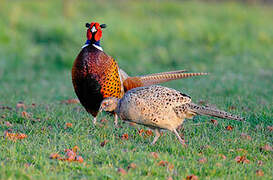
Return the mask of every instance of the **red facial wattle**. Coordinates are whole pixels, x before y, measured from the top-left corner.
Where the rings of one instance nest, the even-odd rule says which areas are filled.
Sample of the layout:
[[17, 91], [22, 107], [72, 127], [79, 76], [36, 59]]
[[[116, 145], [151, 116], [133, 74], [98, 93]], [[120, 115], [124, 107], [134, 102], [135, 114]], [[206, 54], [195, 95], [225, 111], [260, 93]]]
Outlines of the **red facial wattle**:
[[[92, 40], [92, 36], [93, 37], [95, 41], [99, 41], [101, 39], [102, 35], [102, 31], [99, 23], [92, 22], [90, 25], [90, 26], [87, 30], [87, 38], [88, 40]], [[93, 33], [92, 34], [91, 30], [93, 27], [93, 26], [95, 27], [97, 31]]]

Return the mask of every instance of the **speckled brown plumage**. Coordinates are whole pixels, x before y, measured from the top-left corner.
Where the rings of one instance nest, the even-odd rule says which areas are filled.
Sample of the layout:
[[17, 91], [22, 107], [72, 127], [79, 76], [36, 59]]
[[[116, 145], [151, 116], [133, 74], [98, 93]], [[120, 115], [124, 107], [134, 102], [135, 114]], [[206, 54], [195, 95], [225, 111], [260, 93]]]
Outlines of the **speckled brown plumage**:
[[108, 111], [115, 111], [121, 119], [134, 122], [140, 124], [148, 126], [156, 130], [156, 136], [153, 142], [154, 145], [160, 135], [159, 130], [162, 129], [166, 129], [171, 131], [175, 133], [181, 143], [184, 145], [184, 141], [181, 139], [176, 130], [183, 122], [185, 118], [191, 118], [196, 114], [213, 116], [223, 118], [237, 120], [244, 120], [241, 117], [213, 108], [201, 106], [192, 103], [190, 97], [176, 90], [169, 88], [155, 85], [153, 86], [135, 88], [125, 93], [123, 97], [119, 100], [115, 98], [109, 98], [104, 100], [101, 105], [101, 109]]

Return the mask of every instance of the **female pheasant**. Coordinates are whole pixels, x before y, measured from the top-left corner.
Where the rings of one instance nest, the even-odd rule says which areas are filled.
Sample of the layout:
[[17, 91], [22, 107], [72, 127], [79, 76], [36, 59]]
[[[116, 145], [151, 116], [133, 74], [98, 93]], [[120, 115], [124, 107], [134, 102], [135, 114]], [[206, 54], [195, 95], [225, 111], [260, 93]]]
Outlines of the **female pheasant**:
[[[86, 23], [87, 31], [87, 40], [81, 51], [75, 60], [73, 65], [72, 72], [72, 80], [75, 92], [80, 102], [88, 112], [94, 116], [94, 124], [96, 121], [96, 117], [101, 103], [103, 99], [110, 97], [121, 98], [126, 91], [136, 87], [145, 86], [164, 82], [176, 79], [184, 78], [194, 76], [205, 75], [208, 73], [184, 73], [184, 70], [178, 71], [174, 71], [135, 77], [129, 77], [123, 70], [119, 69], [116, 61], [111, 57], [106, 54], [103, 50], [100, 45], [100, 40], [102, 36], [102, 28], [106, 28], [106, 24], [100, 24], [96, 22], [90, 23], [92, 24]], [[117, 124], [117, 117], [116, 115], [115, 123]]]
[[151, 86], [135, 88], [125, 93], [125, 95], [120, 99], [113, 97], [107, 98], [102, 101], [101, 106], [99, 111], [103, 110], [108, 111], [113, 111], [118, 114], [121, 119], [144, 125], [150, 127], [155, 130], [155, 137], [152, 143], [153, 145], [160, 136], [160, 130], [165, 129], [174, 132], [177, 137], [182, 145], [185, 145], [185, 143], [178, 134], [176, 130], [183, 122], [185, 118], [191, 118], [195, 115], [207, 115], [222, 118], [242, 121], [243, 118], [214, 108], [202, 106], [197, 105], [191, 102], [191, 98], [187, 95], [173, 89], [156, 85]]

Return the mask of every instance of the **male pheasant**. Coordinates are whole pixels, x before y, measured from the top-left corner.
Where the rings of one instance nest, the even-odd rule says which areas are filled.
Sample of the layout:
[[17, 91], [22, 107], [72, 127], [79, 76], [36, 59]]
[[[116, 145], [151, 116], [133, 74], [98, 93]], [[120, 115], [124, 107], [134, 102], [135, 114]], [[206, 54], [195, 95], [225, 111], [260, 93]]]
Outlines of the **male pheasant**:
[[[87, 32], [87, 40], [81, 51], [75, 60], [73, 65], [72, 72], [72, 80], [75, 92], [80, 102], [88, 112], [94, 116], [94, 124], [96, 121], [96, 117], [102, 100], [108, 97], [112, 97], [121, 98], [126, 91], [136, 87], [145, 86], [164, 82], [176, 79], [184, 78], [194, 76], [204, 75], [208, 73], [186, 73], [182, 70], [148, 75], [144, 76], [130, 77], [124, 71], [118, 67], [117, 62], [111, 57], [106, 54], [102, 49], [100, 45], [100, 40], [102, 36], [102, 28], [106, 28], [106, 25], [93, 22], [90, 24], [86, 22]], [[115, 118], [115, 122], [117, 125], [117, 115]]]
[[185, 143], [178, 134], [176, 130], [183, 122], [185, 118], [192, 118], [195, 114], [203, 115], [207, 115], [222, 118], [242, 121], [244, 118], [210, 107], [200, 106], [195, 104], [191, 102], [191, 97], [173, 89], [161, 86], [155, 85], [151, 85], [153, 86], [135, 88], [125, 93], [121, 100], [114, 97], [107, 98], [102, 101], [101, 106], [99, 111], [103, 110], [108, 111], [114, 111], [120, 118], [124, 120], [129, 121], [147, 126], [155, 130], [155, 137], [152, 143], [153, 145], [160, 136], [160, 129], [166, 129], [174, 132], [177, 137], [182, 145], [185, 145]]

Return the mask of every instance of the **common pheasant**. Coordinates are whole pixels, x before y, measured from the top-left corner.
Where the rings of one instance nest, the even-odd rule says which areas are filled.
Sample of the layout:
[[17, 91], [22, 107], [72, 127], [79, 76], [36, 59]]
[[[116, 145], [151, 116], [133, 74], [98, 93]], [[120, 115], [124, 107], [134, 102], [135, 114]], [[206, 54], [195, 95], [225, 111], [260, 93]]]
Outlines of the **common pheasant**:
[[[165, 82], [172, 80], [201, 75], [205, 75], [208, 73], [186, 73], [182, 70], [141, 76], [133, 77], [129, 77], [123, 70], [119, 68], [117, 62], [111, 57], [106, 54], [103, 50], [100, 45], [100, 40], [102, 36], [102, 28], [106, 28], [106, 25], [93, 22], [90, 24], [86, 22], [87, 32], [87, 40], [85, 44], [77, 57], [74, 62], [72, 70], [72, 80], [75, 92], [80, 102], [88, 112], [94, 116], [94, 124], [96, 121], [96, 117], [101, 103], [104, 98], [111, 97], [121, 98], [126, 91], [136, 87], [145, 86]], [[115, 116], [115, 124], [117, 124], [117, 116]]]
[[147, 126], [155, 130], [155, 137], [152, 143], [153, 145], [157, 141], [160, 136], [160, 130], [165, 129], [174, 132], [181, 144], [185, 146], [185, 143], [178, 134], [176, 129], [182, 124], [185, 118], [191, 118], [195, 115], [207, 115], [222, 118], [242, 121], [243, 118], [214, 108], [202, 106], [197, 105], [191, 102], [191, 97], [176, 90], [169, 88], [156, 85], [145, 87], [139, 87], [131, 90], [125, 93], [123, 97], [120, 99], [113, 97], [107, 98], [102, 101], [101, 105], [100, 110], [109, 111], [114, 111], [120, 118], [124, 120], [129, 121]]

